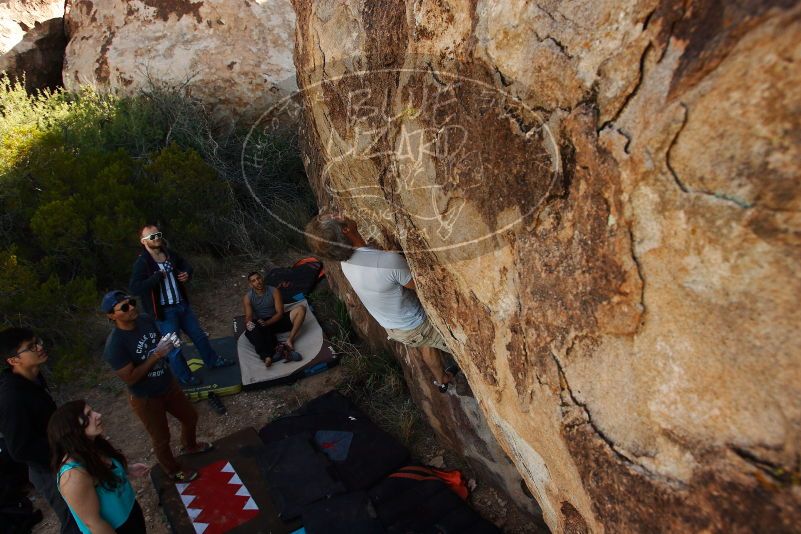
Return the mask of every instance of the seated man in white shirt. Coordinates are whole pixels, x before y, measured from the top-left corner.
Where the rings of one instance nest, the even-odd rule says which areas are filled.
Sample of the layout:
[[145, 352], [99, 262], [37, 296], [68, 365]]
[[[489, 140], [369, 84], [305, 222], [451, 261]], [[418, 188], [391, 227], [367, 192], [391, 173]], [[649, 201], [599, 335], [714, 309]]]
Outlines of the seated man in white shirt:
[[442, 336], [429, 321], [415, 291], [415, 284], [406, 260], [399, 254], [369, 247], [359, 232], [355, 221], [340, 214], [316, 216], [306, 227], [307, 241], [313, 252], [324, 259], [340, 261], [343, 272], [365, 307], [381, 326], [387, 330], [388, 337], [409, 346], [420, 348], [424, 360], [441, 391], [445, 392], [451, 379], [458, 370], [455, 366], [444, 370], [441, 356], [436, 350], [450, 352]]

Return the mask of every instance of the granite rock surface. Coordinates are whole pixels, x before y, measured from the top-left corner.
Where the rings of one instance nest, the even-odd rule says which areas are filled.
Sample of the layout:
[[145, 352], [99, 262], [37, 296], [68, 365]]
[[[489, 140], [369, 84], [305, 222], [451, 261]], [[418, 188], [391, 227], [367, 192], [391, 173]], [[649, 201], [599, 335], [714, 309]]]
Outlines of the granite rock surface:
[[[799, 466], [801, 455], [801, 320], [801, 187], [801, 4], [792, 1], [706, 2], [693, 0], [600, 2], [412, 0], [395, 2], [294, 0], [298, 27], [294, 55], [303, 110], [306, 169], [321, 204], [342, 209], [359, 222], [361, 232], [382, 247], [405, 253], [429, 317], [445, 336], [490, 429], [534, 494], [548, 526], [556, 532], [791, 532], [801, 521]], [[409, 350], [409, 375], [417, 399], [432, 398], [430, 379]], [[427, 410], [443, 429], [454, 425], [445, 411]], [[338, 287], [347, 302], [355, 298], [342, 280]]]
[[6, 0], [0, 4], [0, 72], [5, 72], [13, 79], [21, 79], [24, 75], [26, 88], [30, 91], [47, 88], [53, 89], [61, 85], [61, 71], [66, 43], [63, 20], [64, 8], [64, 0]]
[[67, 0], [65, 21], [69, 39], [63, 73], [65, 87], [72, 90], [82, 85], [92, 85], [101, 90], [129, 94], [163, 84], [186, 87], [189, 93], [205, 104], [218, 117], [229, 115], [249, 117], [256, 115], [296, 89], [292, 57], [295, 16], [289, 0], [240, 0], [236, 2], [225, 0], [133, 0], [122, 2], [83, 0]]

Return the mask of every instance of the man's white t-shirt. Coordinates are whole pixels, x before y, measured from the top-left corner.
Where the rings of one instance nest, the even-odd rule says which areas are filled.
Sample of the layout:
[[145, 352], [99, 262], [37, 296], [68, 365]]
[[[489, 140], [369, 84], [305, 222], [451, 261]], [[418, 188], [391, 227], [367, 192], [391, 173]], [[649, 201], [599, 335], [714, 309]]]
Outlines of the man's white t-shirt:
[[404, 287], [412, 278], [407, 262], [401, 255], [393, 252], [382, 251], [366, 247], [359, 247], [347, 261], [340, 262], [344, 274], [366, 308], [381, 326], [393, 329], [410, 330], [420, 325], [425, 320], [426, 315], [414, 291]]

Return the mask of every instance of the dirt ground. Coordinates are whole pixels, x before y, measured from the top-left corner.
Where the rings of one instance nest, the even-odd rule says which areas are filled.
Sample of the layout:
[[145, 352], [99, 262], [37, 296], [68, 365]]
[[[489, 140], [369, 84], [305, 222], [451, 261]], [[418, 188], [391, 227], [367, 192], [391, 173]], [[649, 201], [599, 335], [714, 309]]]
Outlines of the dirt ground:
[[[207, 402], [202, 401], [195, 404], [199, 413], [198, 438], [207, 441], [214, 441], [243, 428], [253, 427], [257, 430], [275, 417], [291, 412], [307, 401], [334, 388], [341, 379], [341, 368], [336, 368], [291, 384], [247, 392], [221, 398], [229, 413], [221, 416], [212, 411]], [[124, 385], [101, 361], [101, 346], [97, 345], [97, 363], [103, 368], [96, 383], [62, 388], [55, 394], [59, 402], [82, 398], [103, 415], [104, 426], [111, 443], [121, 449], [131, 463], [156, 464], [149, 439], [141, 424], [131, 411]], [[192, 305], [203, 326], [212, 338], [232, 335], [232, 317], [241, 314], [241, 298], [247, 287], [245, 275], [251, 268], [250, 262], [243, 262], [234, 268], [217, 266], [197, 274], [190, 290]], [[413, 456], [426, 463], [461, 469], [474, 488], [469, 499], [478, 512], [506, 532], [515, 533], [544, 532], [538, 519], [520, 513], [516, 508], [507, 506], [507, 502], [492, 488], [482, 483], [459, 456], [440, 445], [433, 431], [422, 432], [425, 437], [410, 445]], [[149, 534], [165, 534], [171, 531], [157, 500], [157, 496], [149, 478], [131, 481], [145, 515]], [[35, 534], [56, 533], [58, 524], [54, 515], [41, 499], [35, 499], [34, 504], [44, 512], [44, 519], [34, 530]], [[173, 420], [171, 424], [172, 435], [178, 436], [179, 425]], [[208, 279], [202, 280], [202, 274], [206, 274]], [[178, 446], [175, 436], [174, 447]]]

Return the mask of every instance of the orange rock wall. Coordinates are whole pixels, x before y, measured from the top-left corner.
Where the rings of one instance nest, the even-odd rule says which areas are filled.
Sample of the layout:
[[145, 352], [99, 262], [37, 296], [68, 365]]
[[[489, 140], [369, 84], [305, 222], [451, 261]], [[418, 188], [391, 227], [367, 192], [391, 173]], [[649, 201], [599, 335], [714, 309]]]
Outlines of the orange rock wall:
[[[304, 110], [307, 171], [322, 204], [345, 209], [376, 244], [406, 253], [424, 306], [451, 348], [492, 431], [535, 496], [550, 528], [562, 532], [793, 531], [801, 518], [798, 479], [801, 420], [801, 313], [796, 303], [801, 292], [801, 230], [799, 178], [801, 156], [801, 6], [796, 2], [572, 2], [476, 1], [318, 2], [294, 0], [297, 19], [295, 62]], [[420, 399], [431, 397], [429, 378], [410, 355], [409, 377]], [[459, 428], [448, 413], [428, 410], [437, 428]], [[353, 300], [344, 281], [340, 293]]]

